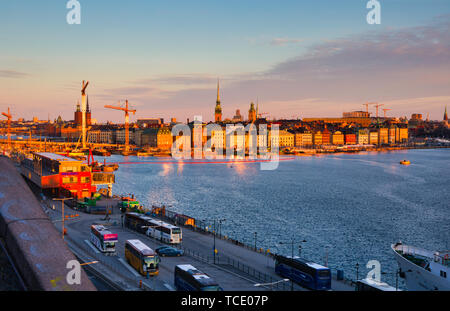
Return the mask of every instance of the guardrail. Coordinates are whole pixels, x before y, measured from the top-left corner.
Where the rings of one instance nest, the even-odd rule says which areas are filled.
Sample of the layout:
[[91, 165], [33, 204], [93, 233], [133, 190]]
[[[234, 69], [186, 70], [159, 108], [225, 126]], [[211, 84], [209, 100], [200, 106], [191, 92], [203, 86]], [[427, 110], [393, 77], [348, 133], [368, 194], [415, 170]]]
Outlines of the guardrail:
[[[215, 264], [222, 267], [226, 266], [230, 266], [245, 274], [254, 278], [255, 279], [264, 283], [273, 283], [280, 280], [280, 278], [275, 278], [267, 274], [257, 270], [252, 267], [232, 258], [225, 256], [221, 256], [217, 255], [215, 259]], [[183, 250], [184, 254], [209, 264], [214, 264], [214, 260], [212, 256], [208, 256], [190, 249], [182, 246], [178, 246], [178, 248]], [[285, 284], [285, 282], [277, 283], [272, 285], [272, 289], [284, 290], [290, 290], [290, 287]]]

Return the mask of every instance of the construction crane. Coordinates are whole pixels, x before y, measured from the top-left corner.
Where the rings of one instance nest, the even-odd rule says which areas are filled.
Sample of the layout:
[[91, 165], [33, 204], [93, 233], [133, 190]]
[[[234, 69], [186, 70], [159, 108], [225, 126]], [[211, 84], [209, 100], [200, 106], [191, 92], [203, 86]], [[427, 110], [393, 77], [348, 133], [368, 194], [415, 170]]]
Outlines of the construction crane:
[[384, 118], [386, 118], [386, 112], [391, 110], [393, 109], [389, 109], [385, 108], [383, 109], [382, 109], [384, 114]]
[[378, 110], [379, 112], [379, 107], [383, 106], [385, 104], [372, 103], [372, 106], [373, 104], [376, 108], [376, 115], [377, 119], [379, 115]]
[[364, 104], [362, 105], [365, 106], [366, 106], [366, 113], [368, 113], [368, 108], [371, 103], [367, 102]]
[[10, 108], [8, 106], [8, 112], [6, 113], [2, 112], [2, 115], [6, 117], [8, 120], [7, 137], [8, 135], [8, 147], [10, 147], [11, 143], [11, 141], [10, 127], [12, 116], [10, 112]]
[[119, 101], [119, 106], [115, 106], [107, 105], [103, 106], [106, 108], [124, 111], [125, 113], [125, 154], [127, 154], [129, 150], [129, 114], [131, 111], [134, 115], [136, 112], [136, 110], [132, 110], [128, 108], [128, 100], [126, 100], [125, 107], [126, 108], [121, 107]]
[[82, 108], [81, 106], [82, 114], [82, 148], [85, 149], [86, 149], [86, 94], [85, 92], [87, 87], [89, 83], [89, 81], [85, 82], [83, 79], [81, 92], [82, 96]]

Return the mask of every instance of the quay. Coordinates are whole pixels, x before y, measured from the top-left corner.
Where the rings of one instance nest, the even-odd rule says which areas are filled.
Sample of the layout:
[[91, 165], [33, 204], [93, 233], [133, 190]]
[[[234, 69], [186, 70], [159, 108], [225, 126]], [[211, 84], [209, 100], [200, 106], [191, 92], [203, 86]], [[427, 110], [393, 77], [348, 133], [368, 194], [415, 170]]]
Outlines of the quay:
[[[88, 280], [87, 273], [104, 284], [103, 288], [118, 290], [137, 290], [170, 291], [175, 289], [173, 281], [175, 266], [181, 264], [191, 264], [210, 275], [227, 291], [291, 290], [291, 282], [279, 282], [283, 278], [275, 273], [273, 256], [269, 253], [254, 249], [239, 242], [206, 231], [198, 226], [192, 226], [188, 216], [183, 215], [185, 221], [181, 224], [177, 221], [183, 231], [183, 242], [176, 246], [185, 251], [182, 257], [164, 257], [160, 265], [160, 274], [155, 277], [147, 278], [140, 275], [126, 262], [124, 254], [125, 240], [138, 239], [153, 249], [165, 244], [158, 240], [136, 232], [123, 226], [123, 214], [117, 204], [121, 200], [117, 197], [99, 199], [97, 206], [110, 206], [109, 210], [102, 215], [83, 212], [78, 210], [78, 206], [67, 202], [62, 203], [51, 199], [52, 193], [43, 194], [41, 189], [28, 178], [28, 184], [21, 177], [11, 160], [0, 156], [2, 169], [0, 184], [0, 216], [4, 219], [0, 223], [11, 231], [6, 245], [8, 249], [16, 249], [12, 254], [16, 262], [31, 260], [31, 264], [20, 265], [24, 270], [21, 274], [29, 274], [31, 270], [39, 280], [41, 276], [39, 268], [45, 263], [34, 264], [31, 258], [26, 258], [29, 251], [18, 243], [19, 237], [23, 236], [23, 231], [13, 231], [16, 226], [22, 228], [20, 219], [31, 218], [49, 224], [45, 226], [41, 225], [30, 234], [44, 245], [39, 248], [42, 253], [48, 252], [52, 255], [56, 245], [63, 249], [64, 259], [54, 256], [48, 261], [55, 263], [54, 267], [65, 266], [68, 257], [76, 258], [83, 263], [96, 262], [96, 264], [89, 265], [83, 275]], [[102, 224], [120, 237], [116, 247], [117, 256], [106, 256], [98, 251], [90, 242], [90, 228], [92, 224]], [[331, 289], [353, 291], [353, 285], [350, 281], [338, 280], [334, 276]], [[36, 215], [19, 217], [20, 213], [26, 212], [18, 206], [31, 206], [36, 210]], [[11, 218], [10, 204], [17, 201], [17, 189], [20, 189], [20, 200], [28, 201], [14, 206], [14, 218]], [[151, 217], [159, 218], [169, 221], [170, 210], [163, 214], [157, 212], [155, 208]], [[25, 282], [30, 289], [46, 288], [39, 283], [25, 278]], [[64, 240], [62, 240], [61, 214], [63, 205], [65, 209]], [[307, 289], [292, 283], [292, 290], [302, 291]], [[86, 281], [83, 288], [95, 289], [90, 281]], [[254, 286], [259, 283], [274, 283], [274, 286]], [[5, 178], [17, 180], [17, 183], [6, 182]], [[213, 244], [217, 251], [214, 256]], [[61, 270], [57, 273], [61, 280]], [[10, 220], [18, 222], [9, 224]], [[34, 193], [28, 187], [32, 186]]]

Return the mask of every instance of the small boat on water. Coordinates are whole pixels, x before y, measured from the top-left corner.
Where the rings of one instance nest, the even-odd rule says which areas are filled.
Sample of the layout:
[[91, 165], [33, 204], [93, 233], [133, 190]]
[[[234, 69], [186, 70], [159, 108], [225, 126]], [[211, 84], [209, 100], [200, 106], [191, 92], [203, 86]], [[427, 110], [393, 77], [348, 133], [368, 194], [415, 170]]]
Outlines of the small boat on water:
[[399, 276], [405, 279], [405, 282], [408, 290], [415, 291], [433, 290], [442, 291], [446, 291], [450, 290], [450, 261], [449, 257], [450, 251], [431, 251], [412, 246], [405, 245], [399, 242], [390, 246], [393, 251], [399, 267]]
[[399, 162], [401, 163], [399, 164], [406, 165], [410, 165], [410, 161], [408, 160], [403, 160]]

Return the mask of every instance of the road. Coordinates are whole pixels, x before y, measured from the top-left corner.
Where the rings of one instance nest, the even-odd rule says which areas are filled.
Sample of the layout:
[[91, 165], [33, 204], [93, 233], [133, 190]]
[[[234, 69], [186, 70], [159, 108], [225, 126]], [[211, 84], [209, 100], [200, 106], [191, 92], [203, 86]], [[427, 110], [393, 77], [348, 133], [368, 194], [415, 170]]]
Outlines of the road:
[[[270, 290], [270, 287], [255, 287], [254, 284], [274, 282], [282, 279], [274, 272], [274, 260], [269, 256], [235, 244], [228, 240], [220, 239], [216, 237], [215, 242], [217, 251], [216, 260], [216, 265], [213, 264], [213, 246], [214, 242], [212, 234], [201, 233], [183, 227], [183, 244], [179, 246], [185, 250], [185, 256], [172, 258], [163, 257], [161, 262], [159, 275], [148, 280], [140, 275], [125, 262], [124, 249], [125, 241], [129, 239], [139, 239], [153, 249], [161, 245], [166, 245], [157, 240], [122, 227], [121, 222], [121, 214], [118, 209], [114, 208], [110, 220], [106, 221], [104, 215], [93, 215], [75, 211], [66, 206], [66, 214], [80, 214], [79, 218], [65, 222], [68, 232], [68, 239], [76, 243], [78, 248], [82, 248], [109, 268], [121, 275], [127, 275], [130, 279], [123, 282], [136, 287], [140, 280], [151, 289], [160, 290], [174, 290], [173, 279], [175, 265], [190, 263], [200, 270], [212, 276], [224, 290], [246, 291], [263, 290]], [[116, 257], [102, 255], [89, 241], [90, 235], [90, 226], [95, 223], [105, 225], [113, 232], [119, 234], [119, 241], [116, 247], [118, 253]], [[274, 290], [292, 290], [301, 291], [305, 289], [298, 285], [284, 282], [277, 285]], [[347, 284], [333, 279], [332, 284], [332, 290], [343, 291], [351, 291], [355, 289]], [[52, 219], [61, 219], [61, 205], [52, 203], [48, 206], [55, 206], [55, 210], [49, 209]], [[62, 223], [57, 223], [55, 227], [60, 228]]]
[[[120, 217], [119, 213], [113, 214], [109, 222], [104, 220], [105, 215], [95, 215], [87, 214], [75, 211], [66, 206], [65, 211], [65, 215], [73, 215], [78, 213], [81, 217], [65, 221], [65, 225], [67, 232], [66, 240], [69, 246], [74, 250], [82, 254], [90, 260], [97, 260], [100, 262], [95, 264], [98, 269], [107, 274], [109, 278], [126, 285], [126, 290], [134, 290], [139, 289], [140, 280], [147, 288], [155, 290], [174, 290], [173, 279], [175, 266], [179, 264], [190, 264], [214, 278], [225, 291], [250, 291], [267, 290], [268, 288], [255, 287], [256, 280], [242, 274], [227, 270], [220, 266], [216, 266], [188, 255], [179, 257], [162, 257], [161, 259], [159, 275], [148, 279], [144, 276], [139, 275], [126, 261], [124, 253], [125, 241], [131, 239], [138, 239], [153, 249], [163, 244], [156, 240], [147, 236], [135, 232], [121, 226]], [[90, 242], [90, 227], [93, 223], [106, 225], [113, 232], [118, 234], [120, 241], [116, 244], [117, 256], [107, 256], [99, 252]], [[57, 229], [61, 230], [61, 204], [56, 204], [50, 203], [49, 206], [55, 206], [55, 210], [47, 208], [48, 214], [55, 223]]]

